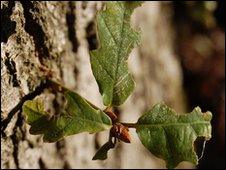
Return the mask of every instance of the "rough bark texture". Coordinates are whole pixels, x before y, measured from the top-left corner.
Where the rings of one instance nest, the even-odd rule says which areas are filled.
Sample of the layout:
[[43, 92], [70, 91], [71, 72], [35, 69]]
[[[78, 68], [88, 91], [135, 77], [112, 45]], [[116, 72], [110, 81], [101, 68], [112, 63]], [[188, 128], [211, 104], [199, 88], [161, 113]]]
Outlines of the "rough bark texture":
[[[24, 101], [38, 97], [44, 98], [47, 109], [56, 114], [62, 104], [61, 95], [50, 93], [41, 82], [42, 77], [50, 70], [54, 73], [54, 78], [59, 80], [67, 87], [76, 91], [94, 104], [103, 108], [102, 100], [98, 91], [98, 87], [92, 73], [89, 61], [89, 50], [97, 48], [95, 24], [95, 14], [102, 6], [103, 2], [1, 2], [2, 17], [1, 62], [1, 119], [2, 123], [1, 130], [1, 168], [165, 168], [164, 161], [153, 156], [143, 147], [134, 130], [131, 129], [132, 144], [120, 143], [115, 150], [109, 152], [109, 158], [105, 161], [91, 161], [92, 157], [98, 148], [107, 140], [108, 132], [102, 132], [95, 135], [84, 133], [68, 137], [56, 143], [43, 143], [40, 135], [34, 136], [29, 134], [29, 127], [24, 121], [21, 111], [21, 107]], [[173, 32], [170, 20], [170, 9], [168, 5], [157, 2], [146, 2], [141, 8], [136, 10], [132, 18], [133, 25], [142, 29], [142, 43], [140, 47], [133, 50], [129, 60], [129, 65], [137, 84], [134, 92], [129, 98], [118, 110], [122, 121], [135, 122], [142, 112], [152, 107], [155, 103], [163, 100], [177, 111], [181, 112], [185, 110], [182, 87], [182, 80], [181, 69], [173, 50]]]

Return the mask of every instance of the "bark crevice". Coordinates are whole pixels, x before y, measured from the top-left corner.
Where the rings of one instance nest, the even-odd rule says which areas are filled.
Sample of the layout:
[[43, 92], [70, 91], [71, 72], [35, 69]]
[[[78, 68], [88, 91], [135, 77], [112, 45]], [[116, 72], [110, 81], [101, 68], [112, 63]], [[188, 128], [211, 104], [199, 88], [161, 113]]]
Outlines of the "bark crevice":
[[39, 158], [39, 163], [40, 169], [47, 169], [46, 165], [45, 164], [42, 159], [43, 158]]
[[78, 41], [76, 37], [75, 22], [76, 24], [75, 6], [76, 8], [75, 3], [76, 2], [70, 2], [72, 1], [68, 2], [69, 8], [68, 12], [66, 14], [66, 21], [68, 29], [68, 37], [72, 45], [72, 51], [76, 53], [78, 48]]
[[[9, 72], [10, 78], [11, 83], [12, 81], [13, 87], [18, 87], [19, 85], [20, 84], [18, 79], [17, 78], [16, 69], [15, 62], [8, 57], [8, 53], [6, 53], [6, 58], [5, 63], [6, 67]], [[10, 82], [9, 83], [10, 85]]]
[[17, 169], [19, 169], [19, 165], [18, 154], [18, 144], [19, 142], [15, 133], [11, 136], [9, 137], [11, 138], [13, 145], [13, 156], [16, 168]]
[[[16, 22], [11, 20], [10, 17], [12, 15], [13, 11], [13, 7], [15, 6], [15, 2], [13, 1], [8, 1], [8, 7], [3, 4], [3, 8], [1, 10], [1, 20], [2, 26], [1, 33], [2, 31], [1, 36], [1, 42], [2, 42], [6, 43], [8, 39], [12, 34], [16, 33]], [[1, 3], [3, 3], [2, 1]]]
[[43, 58], [51, 58], [48, 47], [45, 45], [45, 41], [47, 38], [47, 37], [42, 27], [37, 23], [37, 19], [34, 19], [31, 12], [29, 11], [37, 11], [35, 8], [33, 3], [29, 1], [21, 1], [22, 6], [24, 10], [25, 26], [25, 30], [28, 34], [32, 36], [35, 44], [35, 49], [38, 53], [38, 58], [39, 56], [40, 61], [44, 66], [45, 64], [43, 60], [45, 59]]
[[65, 155], [65, 153], [66, 149], [65, 151], [65, 146], [66, 144], [64, 139], [56, 142], [56, 146], [57, 152], [60, 158], [63, 162], [64, 163], [63, 168], [66, 169], [71, 169], [71, 168], [68, 162], [65, 158], [66, 153]]
[[88, 43], [89, 49], [90, 50], [94, 50], [98, 48], [98, 44], [96, 32], [95, 25], [96, 24], [92, 21], [91, 21], [86, 28], [86, 38]]

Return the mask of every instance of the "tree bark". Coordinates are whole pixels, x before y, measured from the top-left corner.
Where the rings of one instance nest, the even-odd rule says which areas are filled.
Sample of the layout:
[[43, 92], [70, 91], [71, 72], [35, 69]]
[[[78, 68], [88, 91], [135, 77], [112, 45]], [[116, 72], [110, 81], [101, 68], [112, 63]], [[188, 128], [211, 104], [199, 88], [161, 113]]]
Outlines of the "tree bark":
[[[42, 98], [45, 102], [45, 107], [53, 113], [57, 113], [61, 108], [63, 101], [60, 94], [51, 94], [42, 82], [42, 78], [50, 71], [54, 73], [53, 78], [61, 81], [63, 85], [75, 91], [88, 100], [99, 107], [104, 108], [97, 84], [92, 73], [89, 61], [89, 50], [97, 48], [98, 44], [96, 37], [95, 20], [96, 11], [102, 8], [103, 2], [7, 2], [1, 2], [3, 35], [1, 41], [1, 131], [1, 168], [85, 168], [165, 168], [164, 161], [153, 156], [142, 145], [133, 129], [131, 129], [132, 140], [131, 144], [120, 143], [116, 149], [110, 151], [106, 161], [91, 161], [96, 151], [108, 138], [108, 132], [101, 132], [96, 135], [85, 133], [70, 136], [56, 143], [43, 143], [40, 135], [29, 135], [29, 126], [25, 123], [22, 112], [22, 106], [25, 101], [37, 97]], [[142, 30], [142, 44], [132, 52], [129, 59], [129, 66], [136, 82], [136, 89], [124, 104], [117, 109], [120, 114], [121, 120], [127, 122], [136, 122], [139, 116], [159, 101], [164, 101], [178, 112], [182, 112], [186, 110], [183, 93], [181, 69], [174, 52], [173, 32], [171, 23], [170, 8], [167, 3], [153, 2], [146, 2], [142, 7], [137, 9], [133, 15], [132, 20], [133, 26]]]

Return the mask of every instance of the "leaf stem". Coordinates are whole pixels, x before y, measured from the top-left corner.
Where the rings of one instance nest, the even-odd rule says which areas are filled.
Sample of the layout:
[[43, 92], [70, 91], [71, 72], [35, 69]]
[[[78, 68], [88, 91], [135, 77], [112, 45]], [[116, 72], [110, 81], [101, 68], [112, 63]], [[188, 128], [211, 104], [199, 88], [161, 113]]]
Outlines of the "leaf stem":
[[137, 124], [135, 123], [128, 123], [120, 122], [121, 124], [129, 128], [136, 128], [137, 126]]
[[112, 111], [112, 107], [111, 106], [107, 106], [104, 110], [105, 111]]

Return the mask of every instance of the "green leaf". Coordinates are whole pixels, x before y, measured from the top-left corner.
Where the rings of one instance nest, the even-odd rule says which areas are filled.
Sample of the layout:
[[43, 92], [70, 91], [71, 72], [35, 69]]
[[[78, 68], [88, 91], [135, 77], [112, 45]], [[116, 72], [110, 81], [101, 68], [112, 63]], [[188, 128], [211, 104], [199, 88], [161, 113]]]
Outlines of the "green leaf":
[[110, 149], [114, 148], [115, 145], [111, 142], [113, 141], [109, 141], [103, 145], [96, 153], [92, 159], [93, 160], [103, 160], [107, 159], [107, 154]]
[[91, 58], [90, 56], [92, 70], [98, 84], [99, 90], [102, 95], [104, 105], [109, 106], [117, 106], [122, 104], [126, 100], [133, 90], [135, 86], [135, 83], [131, 75], [128, 70], [127, 61], [129, 53], [131, 52], [135, 45], [138, 45], [140, 41], [140, 34], [132, 29], [130, 26], [130, 18], [132, 13], [135, 8], [139, 6], [143, 2], [136, 2], [114, 1], [106, 2], [106, 10], [98, 12], [97, 17], [97, 27], [99, 39], [101, 46], [99, 49], [90, 52]]
[[84, 99], [76, 93], [68, 90], [66, 90], [65, 95], [67, 102], [64, 113], [63, 112], [58, 115], [51, 116], [46, 111], [45, 113], [43, 103], [37, 100], [33, 101], [26, 101], [23, 106], [23, 112], [25, 115], [26, 122], [31, 125], [30, 133], [35, 135], [38, 134], [43, 134], [44, 136], [43, 138], [44, 142], [54, 142], [59, 140], [66, 136], [67, 136], [83, 132], [93, 133], [105, 130], [111, 127], [111, 119], [102, 111], [98, 109], [94, 108]]
[[197, 137], [203, 137], [208, 141], [211, 137], [211, 126], [210, 122], [212, 118], [211, 112], [202, 113], [200, 108], [196, 107], [191, 113], [181, 115], [177, 115], [174, 110], [173, 110], [163, 103], [161, 103], [156, 105], [149, 111], [140, 117], [137, 123], [137, 127], [136, 131], [142, 143], [150, 152], [159, 157], [165, 160], [168, 168], [173, 168], [177, 166], [181, 161], [189, 161], [195, 164], [199, 163], [198, 162], [198, 158], [194, 150], [194, 142]]

